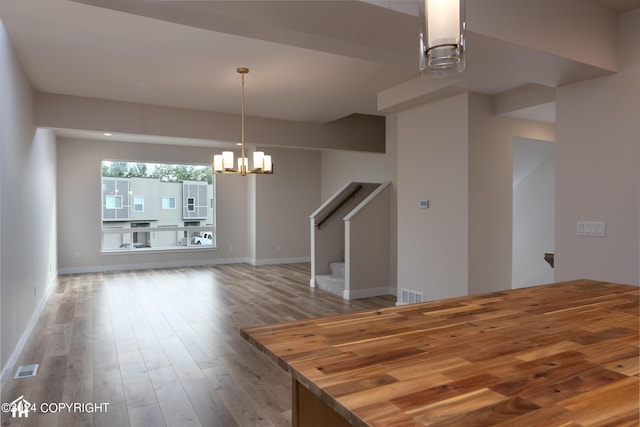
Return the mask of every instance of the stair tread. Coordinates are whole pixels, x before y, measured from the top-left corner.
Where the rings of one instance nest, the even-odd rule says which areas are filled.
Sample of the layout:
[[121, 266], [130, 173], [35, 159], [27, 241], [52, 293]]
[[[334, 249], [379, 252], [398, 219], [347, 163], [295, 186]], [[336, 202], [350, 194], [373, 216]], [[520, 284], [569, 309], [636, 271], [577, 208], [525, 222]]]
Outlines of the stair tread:
[[345, 288], [345, 283], [344, 276], [333, 274], [320, 274], [316, 276], [316, 283], [318, 288], [325, 291], [341, 296]]
[[334, 278], [344, 280], [344, 276], [337, 274], [319, 274], [315, 276], [317, 277], [332, 278]]

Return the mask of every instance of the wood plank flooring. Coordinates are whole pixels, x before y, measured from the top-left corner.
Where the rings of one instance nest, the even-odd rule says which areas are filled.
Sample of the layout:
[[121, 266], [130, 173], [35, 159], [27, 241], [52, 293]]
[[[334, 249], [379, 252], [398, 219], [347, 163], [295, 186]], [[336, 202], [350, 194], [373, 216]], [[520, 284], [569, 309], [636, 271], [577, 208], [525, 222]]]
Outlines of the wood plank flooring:
[[[8, 381], [1, 394], [1, 402], [10, 402], [21, 396], [39, 409], [25, 418], [12, 417], [9, 413], [2, 413], [2, 426], [154, 426], [291, 426], [291, 379], [282, 369], [240, 337], [239, 330], [244, 327], [395, 305], [395, 296], [377, 297], [348, 302], [330, 293], [309, 288], [310, 264], [257, 266], [235, 264], [209, 267], [166, 269], [60, 276], [17, 365], [40, 363], [36, 377]], [[58, 403], [108, 404], [105, 410], [93, 412], [68, 410], [46, 413], [40, 412], [41, 404]]]

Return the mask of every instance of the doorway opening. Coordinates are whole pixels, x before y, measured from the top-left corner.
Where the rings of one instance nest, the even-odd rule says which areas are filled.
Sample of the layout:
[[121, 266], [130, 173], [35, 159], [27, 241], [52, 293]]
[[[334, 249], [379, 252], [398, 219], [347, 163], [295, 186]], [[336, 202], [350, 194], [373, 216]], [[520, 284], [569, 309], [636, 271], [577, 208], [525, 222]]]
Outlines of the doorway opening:
[[[150, 231], [133, 231], [133, 247], [151, 247]], [[131, 228], [149, 228], [151, 223], [145, 222], [139, 222], [137, 223], [131, 223]]]
[[555, 177], [555, 142], [545, 141], [516, 137], [513, 141], [513, 204], [512, 257], [512, 289], [554, 282], [554, 270], [545, 259], [545, 254], [554, 253]]

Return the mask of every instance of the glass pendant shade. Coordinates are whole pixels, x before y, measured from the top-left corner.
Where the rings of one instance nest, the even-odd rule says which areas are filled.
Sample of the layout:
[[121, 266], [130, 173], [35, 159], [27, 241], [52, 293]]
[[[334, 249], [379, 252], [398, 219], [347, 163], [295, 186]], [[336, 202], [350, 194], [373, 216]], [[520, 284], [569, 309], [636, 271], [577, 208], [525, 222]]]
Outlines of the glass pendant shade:
[[234, 165], [234, 153], [231, 151], [223, 151], [222, 154], [223, 170], [229, 169], [233, 169]]
[[443, 77], [456, 75], [462, 73], [465, 68], [465, 0], [419, 0], [420, 8], [419, 18], [420, 22], [420, 72], [433, 77]]
[[238, 170], [245, 173], [246, 174], [248, 168], [248, 164], [247, 159], [246, 157], [240, 157], [242, 158], [238, 158]]
[[223, 170], [223, 160], [222, 155], [214, 155], [213, 164], [213, 172], [216, 173], [221, 173]]
[[264, 173], [272, 173], [273, 171], [272, 163], [270, 155], [264, 155], [263, 158], [263, 165], [264, 165], [263, 169]]
[[264, 152], [259, 151], [255, 151], [253, 154], [253, 168], [256, 169], [263, 169], [263, 164]]

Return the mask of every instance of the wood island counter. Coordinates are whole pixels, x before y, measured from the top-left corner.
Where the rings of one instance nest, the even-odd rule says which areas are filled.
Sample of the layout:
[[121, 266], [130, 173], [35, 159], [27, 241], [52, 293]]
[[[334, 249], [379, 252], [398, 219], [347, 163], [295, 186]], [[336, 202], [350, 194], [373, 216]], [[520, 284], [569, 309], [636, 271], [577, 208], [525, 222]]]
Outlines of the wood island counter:
[[293, 380], [293, 426], [403, 426], [426, 425], [449, 426], [481, 425], [546, 426], [639, 426], [639, 309], [640, 287], [585, 280], [567, 282], [325, 317], [243, 329], [242, 336], [268, 355], [290, 374]]

